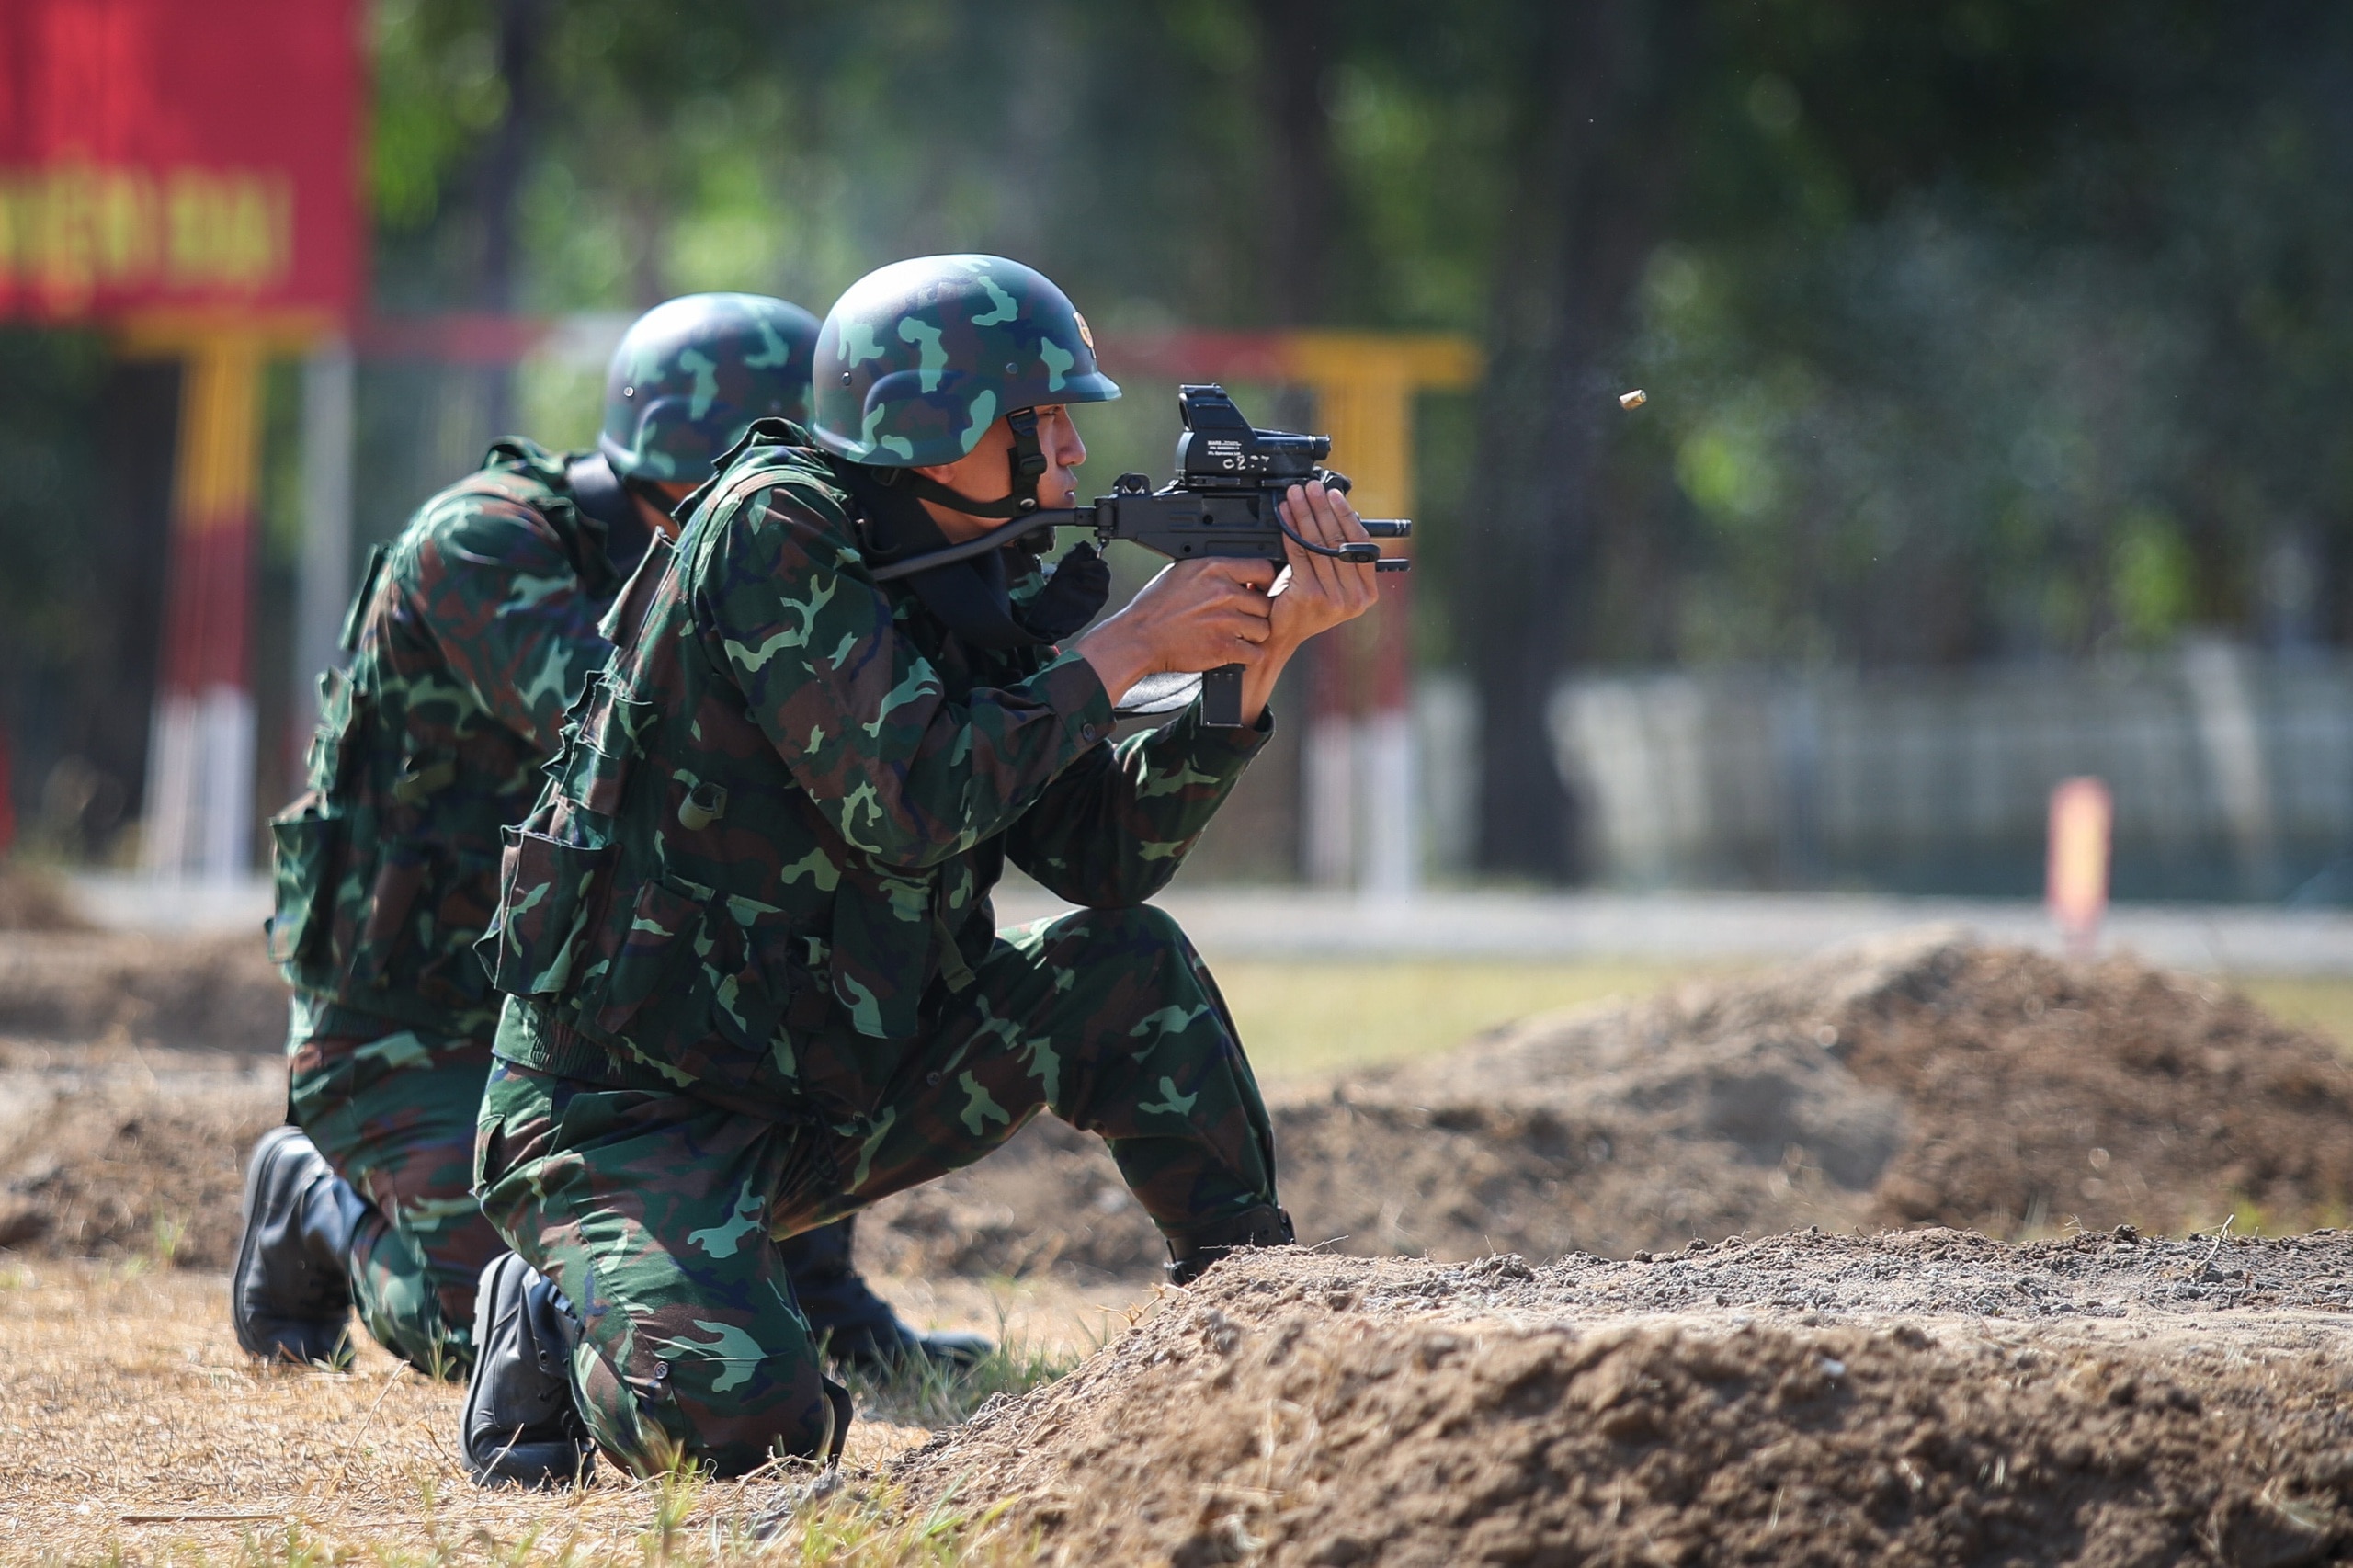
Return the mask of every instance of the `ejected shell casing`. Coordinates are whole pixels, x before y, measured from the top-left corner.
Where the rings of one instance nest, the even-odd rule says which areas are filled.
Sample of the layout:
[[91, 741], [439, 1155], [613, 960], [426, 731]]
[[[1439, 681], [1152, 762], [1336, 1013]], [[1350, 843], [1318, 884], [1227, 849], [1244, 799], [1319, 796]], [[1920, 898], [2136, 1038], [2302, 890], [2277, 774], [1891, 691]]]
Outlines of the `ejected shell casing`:
[[1630, 410], [1643, 405], [1647, 401], [1646, 392], [1639, 388], [1620, 394], [1619, 399], [1621, 408]]

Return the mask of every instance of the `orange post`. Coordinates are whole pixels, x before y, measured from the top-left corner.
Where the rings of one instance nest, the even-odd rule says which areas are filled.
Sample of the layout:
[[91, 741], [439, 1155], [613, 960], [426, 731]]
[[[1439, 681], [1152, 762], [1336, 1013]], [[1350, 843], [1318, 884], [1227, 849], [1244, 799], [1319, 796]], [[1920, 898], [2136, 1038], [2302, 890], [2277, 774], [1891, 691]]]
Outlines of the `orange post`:
[[2088, 957], [2094, 951], [2109, 899], [2113, 810], [2109, 789], [2097, 778], [2081, 777], [2063, 780], [2052, 790], [2050, 804], [2047, 863], [2047, 903], [2073, 956]]

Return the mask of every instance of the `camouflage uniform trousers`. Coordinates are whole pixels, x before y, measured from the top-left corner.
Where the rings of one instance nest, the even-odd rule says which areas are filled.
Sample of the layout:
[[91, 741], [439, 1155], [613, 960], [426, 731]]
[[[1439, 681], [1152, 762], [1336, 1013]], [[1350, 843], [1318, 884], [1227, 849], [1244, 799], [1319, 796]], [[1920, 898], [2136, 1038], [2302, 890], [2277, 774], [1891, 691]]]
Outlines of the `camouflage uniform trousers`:
[[[585, 1328], [573, 1370], [575, 1397], [600, 1448], [624, 1466], [649, 1474], [685, 1460], [739, 1475], [779, 1454], [813, 1455], [828, 1429], [817, 1348], [779, 1264], [777, 1241], [981, 1159], [1042, 1108], [1105, 1137], [1127, 1183], [1164, 1232], [1223, 1219], [1274, 1200], [1272, 1137], [1267, 1113], [1224, 1004], [1198, 955], [1165, 914], [1140, 908], [1085, 912], [1003, 931], [961, 993], [936, 992], [922, 1037], [906, 1042], [871, 1113], [850, 1125], [779, 1121], [730, 1110], [673, 1089], [605, 1087], [499, 1062], [482, 1106], [479, 1195], [485, 1211], [519, 1254], [557, 1283]], [[817, 1046], [848, 1051], [892, 1049], [843, 1032]]]
[[290, 1045], [291, 1115], [334, 1168], [370, 1206], [356, 1228], [347, 1269], [361, 1321], [379, 1344], [421, 1370], [442, 1378], [464, 1378], [472, 1362], [472, 1324], [477, 1277], [506, 1245], [482, 1213], [471, 1192], [476, 1120], [492, 1058], [490, 1039], [390, 1026], [384, 1034], [298, 1036]]

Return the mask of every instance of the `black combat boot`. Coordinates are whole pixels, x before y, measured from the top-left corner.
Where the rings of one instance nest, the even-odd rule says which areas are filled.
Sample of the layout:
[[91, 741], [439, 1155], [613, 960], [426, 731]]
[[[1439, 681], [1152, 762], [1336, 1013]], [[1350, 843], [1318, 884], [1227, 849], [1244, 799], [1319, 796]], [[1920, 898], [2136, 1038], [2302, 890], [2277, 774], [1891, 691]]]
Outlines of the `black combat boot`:
[[232, 1284], [232, 1317], [238, 1341], [248, 1353], [271, 1361], [343, 1365], [349, 1361], [351, 1297], [347, 1268], [354, 1231], [367, 1205], [334, 1171], [300, 1128], [283, 1125], [261, 1138], [248, 1162], [243, 1206], [244, 1227]]
[[1286, 1211], [1269, 1205], [1260, 1205], [1234, 1217], [1165, 1237], [1171, 1254], [1166, 1274], [1171, 1283], [1181, 1286], [1192, 1283], [1215, 1264], [1236, 1250], [1294, 1244], [1294, 1228]]
[[983, 1335], [957, 1333], [920, 1334], [900, 1320], [892, 1307], [870, 1289], [852, 1262], [855, 1216], [788, 1238], [779, 1247], [796, 1298], [815, 1334], [826, 1342], [829, 1356], [837, 1364], [877, 1375], [916, 1356], [950, 1366], [972, 1366], [985, 1358], [995, 1347]]
[[473, 1330], [475, 1358], [461, 1412], [460, 1449], [471, 1476], [480, 1485], [517, 1484], [539, 1489], [585, 1482], [594, 1467], [596, 1449], [574, 1406], [569, 1369], [581, 1328], [563, 1293], [515, 1254], [506, 1252], [485, 1267], [479, 1279]]

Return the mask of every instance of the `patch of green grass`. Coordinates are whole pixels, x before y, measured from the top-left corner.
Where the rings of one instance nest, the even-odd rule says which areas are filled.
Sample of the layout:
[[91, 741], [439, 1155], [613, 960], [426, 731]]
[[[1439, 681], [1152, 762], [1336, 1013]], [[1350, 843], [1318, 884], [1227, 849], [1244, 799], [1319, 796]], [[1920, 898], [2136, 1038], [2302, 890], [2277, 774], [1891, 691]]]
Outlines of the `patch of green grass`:
[[157, 1213], [152, 1221], [150, 1256], [153, 1263], [159, 1267], [168, 1267], [175, 1263], [188, 1229], [188, 1220], [183, 1213]]
[[2313, 1029], [2331, 1038], [2343, 1049], [2353, 1054], [2353, 977], [2238, 977], [2232, 983], [2283, 1022]]
[[1018, 1339], [1006, 1341], [1001, 1333], [997, 1347], [973, 1367], [957, 1367], [918, 1358], [881, 1376], [852, 1370], [844, 1375], [862, 1415], [893, 1424], [938, 1429], [960, 1423], [997, 1394], [1017, 1397], [1063, 1376], [1075, 1366], [1078, 1357], [1050, 1352]]
[[1254, 1066], [1263, 1080], [1276, 1081], [1388, 1062], [1449, 1050], [1476, 1034], [1531, 1015], [1611, 998], [1642, 997], [1706, 971], [1691, 965], [1635, 962], [1551, 962], [1495, 960], [1294, 962], [1223, 959], [1211, 966], [1229, 1004]]

